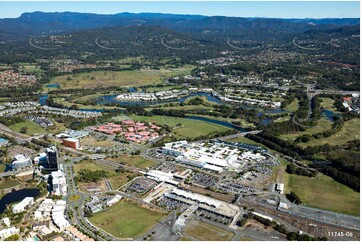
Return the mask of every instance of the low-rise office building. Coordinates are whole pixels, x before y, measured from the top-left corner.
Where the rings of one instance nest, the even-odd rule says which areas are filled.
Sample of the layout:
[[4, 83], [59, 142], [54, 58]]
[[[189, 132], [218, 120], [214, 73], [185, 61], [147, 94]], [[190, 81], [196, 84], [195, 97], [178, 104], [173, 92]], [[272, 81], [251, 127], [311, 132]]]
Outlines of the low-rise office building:
[[26, 155], [21, 154], [14, 156], [14, 161], [12, 163], [12, 169], [15, 170], [16, 170], [27, 167], [32, 166], [32, 162], [30, 158], [25, 156]]
[[13, 205], [13, 208], [12, 209], [13, 213], [20, 213], [25, 211], [25, 208], [34, 204], [34, 198], [32, 197], [27, 197], [23, 199], [20, 203]]

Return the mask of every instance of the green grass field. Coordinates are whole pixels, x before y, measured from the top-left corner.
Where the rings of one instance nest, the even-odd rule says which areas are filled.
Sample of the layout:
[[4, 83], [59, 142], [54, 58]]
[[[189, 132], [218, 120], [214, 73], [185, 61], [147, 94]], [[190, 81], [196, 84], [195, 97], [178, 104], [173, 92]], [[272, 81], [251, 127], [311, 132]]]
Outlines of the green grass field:
[[318, 146], [326, 144], [333, 145], [341, 145], [347, 142], [360, 138], [360, 120], [358, 117], [357, 119], [353, 119], [348, 121], [344, 123], [344, 125], [340, 131], [334, 134], [329, 137], [321, 139], [315, 139], [305, 143], [298, 144], [302, 147], [314, 146]]
[[304, 176], [292, 175], [285, 172], [283, 175], [285, 179], [285, 193], [289, 193], [290, 191], [294, 191], [300, 198], [303, 203], [307, 206], [343, 213], [359, 216], [360, 193], [355, 192], [350, 188], [342, 184], [337, 182], [331, 178], [327, 176], [322, 174], [319, 178], [312, 178]]
[[209, 134], [213, 132], [222, 132], [230, 129], [220, 125], [208, 123], [203, 121], [193, 120], [182, 118], [162, 116], [138, 116], [132, 115], [131, 118], [137, 121], [150, 122], [155, 123], [161, 125], [167, 125], [170, 127], [176, 127], [180, 122], [181, 126], [176, 128], [172, 132], [178, 140], [185, 139], [190, 139]]
[[163, 218], [163, 215], [154, 211], [139, 206], [130, 202], [122, 200], [122, 201], [105, 211], [98, 213], [91, 217], [89, 219], [92, 224], [106, 231], [116, 237], [121, 238], [136, 238], [147, 232], [149, 230], [160, 220]]
[[293, 112], [297, 111], [299, 107], [299, 100], [297, 99], [296, 98], [293, 102], [288, 105], [285, 109], [286, 110]]
[[0, 189], [5, 189], [10, 188], [16, 186], [20, 184], [20, 182], [18, 182], [18, 181], [11, 178], [2, 178], [0, 181]]
[[1, 163], [0, 166], [0, 173], [3, 173], [5, 171], [6, 167], [6, 165]]
[[124, 163], [129, 166], [134, 166], [140, 168], [145, 168], [150, 167], [156, 164], [154, 161], [148, 160], [142, 157], [142, 156], [137, 155], [131, 156], [125, 155], [118, 158], [112, 158], [111, 160], [118, 162]]
[[75, 202], [76, 201], [77, 201], [82, 197], [78, 194], [74, 195], [73, 195], [69, 197], [69, 201]]
[[[69, 74], [55, 77], [49, 82], [52, 84], [60, 84], [60, 89], [79, 89], [84, 88], [86, 89], [91, 88], [113, 86], [135, 86], [152, 85], [161, 83], [164, 78], [169, 77], [174, 75], [189, 74], [192, 68], [191, 66], [185, 66], [177, 69], [167, 70], [169, 69], [151, 70], [143, 70], [121, 71], [93, 71], [85, 73]], [[45, 84], [43, 87], [46, 91], [48, 89]]]
[[234, 233], [204, 222], [192, 219], [192, 220], [187, 223], [185, 227], [185, 233], [190, 236], [198, 240], [203, 241], [230, 241], [235, 235]]
[[277, 122], [275, 123], [280, 122], [284, 122], [289, 120], [290, 119], [290, 115], [288, 113], [288, 115], [284, 117], [280, 117], [274, 120], [274, 122]]
[[13, 125], [12, 125], [8, 127], [14, 131], [19, 132], [21, 132], [20, 131], [22, 127], [26, 127], [28, 128], [26, 133], [27, 135], [31, 135], [39, 133], [48, 133], [47, 131], [37, 124], [33, 122], [29, 121], [25, 121], [23, 122], [17, 123]]
[[321, 103], [321, 107], [323, 107], [325, 109], [332, 111], [336, 113], [339, 113], [334, 105], [335, 101], [333, 99], [329, 98], [321, 98], [322, 102]]
[[108, 172], [108, 176], [107, 179], [109, 179], [114, 189], [118, 189], [121, 186], [127, 183], [130, 179], [129, 177], [133, 176], [133, 173], [127, 172], [119, 173], [115, 172], [115, 169], [108, 166], [97, 163], [95, 161], [85, 160], [81, 162], [76, 164], [74, 168], [74, 172], [78, 172], [82, 169], [87, 169], [91, 171], [104, 170]]
[[305, 131], [288, 134], [281, 135], [281, 138], [292, 141], [293, 140], [300, 136], [301, 136], [305, 134], [314, 134], [325, 131], [332, 128], [332, 122], [325, 118], [320, 118], [322, 119], [318, 120], [317, 125], [311, 128], [309, 128]]

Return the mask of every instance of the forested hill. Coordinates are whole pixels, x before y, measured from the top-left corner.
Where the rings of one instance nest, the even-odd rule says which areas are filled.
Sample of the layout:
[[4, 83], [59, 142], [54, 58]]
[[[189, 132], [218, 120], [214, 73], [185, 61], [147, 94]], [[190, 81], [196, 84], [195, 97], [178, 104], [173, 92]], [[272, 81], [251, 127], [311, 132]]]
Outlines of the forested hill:
[[105, 27], [147, 25], [165, 27], [174, 30], [188, 32], [211, 31], [210, 33], [221, 34], [225, 31], [233, 30], [237, 32], [248, 31], [258, 31], [268, 29], [275, 31], [290, 33], [301, 33], [310, 30], [321, 30], [330, 29], [342, 26], [353, 25], [359, 25], [359, 19], [348, 18], [344, 19], [281, 19], [259, 18], [246, 18], [234, 17], [214, 16], [210, 17], [199, 15], [162, 14], [158, 13], [142, 13], [138, 14], [130, 13], [122, 13], [110, 15], [103, 15], [97, 14], [68, 12], [54, 13], [35, 12], [31, 13], [25, 13], [17, 18], [8, 18], [0, 19], [0, 41], [13, 40], [25, 36], [46, 34], [63, 34], [68, 32]]

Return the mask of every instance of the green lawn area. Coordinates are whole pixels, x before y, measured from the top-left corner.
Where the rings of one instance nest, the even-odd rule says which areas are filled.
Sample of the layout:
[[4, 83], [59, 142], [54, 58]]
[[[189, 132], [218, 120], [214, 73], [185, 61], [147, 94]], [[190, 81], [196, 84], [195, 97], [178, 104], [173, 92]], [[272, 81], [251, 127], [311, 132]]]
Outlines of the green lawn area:
[[348, 121], [344, 123], [344, 125], [340, 131], [334, 134], [329, 137], [321, 139], [315, 139], [310, 141], [306, 143], [300, 143], [299, 145], [302, 147], [314, 146], [318, 146], [326, 144], [333, 145], [341, 145], [347, 142], [360, 138], [360, 120], [358, 117], [357, 119], [353, 119]]
[[140, 168], [145, 168], [150, 167], [156, 164], [154, 161], [148, 160], [142, 157], [143, 156], [136, 155], [132, 156], [124, 155], [118, 158], [112, 158], [111, 160], [118, 162], [123, 163], [129, 166], [134, 166]]
[[83, 169], [87, 169], [91, 171], [103, 170], [108, 171], [110, 175], [111, 175], [115, 174], [115, 170], [112, 168], [108, 166], [97, 163], [95, 161], [89, 160], [84, 160], [80, 162], [75, 164], [74, 171], [75, 172], [77, 172]]
[[0, 173], [3, 173], [5, 171], [6, 167], [6, 165], [1, 163], [0, 166]]
[[90, 222], [94, 225], [106, 231], [116, 237], [121, 238], [136, 238], [140, 236], [148, 231], [162, 219], [164, 215], [146, 208], [141, 207], [128, 201], [123, 200], [115, 205], [111, 207], [107, 210], [96, 214], [89, 218]]
[[178, 140], [185, 139], [192, 139], [200, 136], [209, 134], [213, 132], [222, 132], [230, 129], [220, 125], [208, 123], [203, 121], [193, 120], [182, 118], [162, 116], [138, 116], [132, 115], [131, 118], [137, 121], [150, 122], [155, 123], [161, 125], [167, 125], [170, 127], [175, 127], [180, 122], [181, 126], [174, 129], [172, 132]]
[[6, 178], [2, 178], [0, 181], [0, 189], [4, 189], [9, 188], [16, 186], [20, 184], [20, 182], [18, 182], [18, 181], [8, 177]]
[[[191, 72], [192, 66], [186, 66], [175, 69], [145, 70], [117, 71], [94, 71], [83, 73], [69, 74], [55, 77], [49, 82], [52, 84], [60, 84], [60, 89], [69, 89], [94, 88], [100, 86], [138, 86], [160, 84], [164, 78], [169, 77], [174, 75], [187, 74]], [[46, 90], [48, 89], [44, 84], [43, 88]]]
[[304, 176], [292, 175], [285, 172], [284, 174], [285, 182], [285, 193], [289, 193], [290, 191], [294, 191], [300, 198], [305, 205], [322, 209], [354, 215], [359, 216], [360, 193], [356, 192], [350, 188], [342, 184], [337, 182], [331, 178], [323, 174], [317, 178], [312, 178]]
[[57, 98], [54, 98], [54, 102], [60, 104], [61, 104], [68, 108], [72, 106], [73, 105], [78, 105], [76, 106], [80, 109], [112, 109], [115, 107], [100, 105], [95, 105], [97, 106], [91, 105], [85, 105], [83, 104], [70, 102], [65, 100], [65, 98], [61, 97]]
[[187, 223], [185, 227], [185, 233], [190, 236], [191, 236], [196, 239], [202, 241], [230, 241], [235, 235], [235, 234], [231, 232], [207, 223], [197, 220], [192, 219], [192, 220]]
[[[20, 70], [26, 73], [42, 72], [43, 72], [40, 67], [41, 66], [33, 65], [26, 64], [24, 65], [20, 64], [21, 67]], [[25, 68], [22, 68], [23, 67]]]
[[332, 128], [332, 122], [327, 119], [323, 117], [319, 120], [318, 121], [316, 126], [309, 128], [305, 131], [288, 134], [281, 135], [281, 138], [292, 141], [293, 140], [300, 136], [304, 135], [305, 134], [314, 134], [325, 131]]
[[333, 99], [329, 98], [321, 98], [322, 101], [320, 106], [324, 108], [325, 109], [332, 111], [336, 113], [339, 113], [334, 105], [335, 101]]
[[19, 132], [20, 132], [21, 128], [23, 127], [27, 127], [28, 129], [26, 133], [28, 135], [32, 135], [38, 133], [48, 133], [47, 131], [37, 124], [31, 121], [27, 121], [29, 120], [15, 124], [8, 127], [14, 131]]
[[280, 122], [284, 122], [289, 120], [290, 119], [290, 115], [288, 113], [288, 115], [284, 117], [280, 117], [274, 120], [274, 122], [277, 122], [275, 123]]
[[293, 112], [297, 111], [299, 107], [299, 100], [297, 99], [296, 98], [293, 102], [288, 105], [285, 109], [286, 110]]
[[81, 198], [79, 194], [75, 194], [77, 195], [73, 195], [69, 197], [69, 200], [72, 201], [77, 201]]

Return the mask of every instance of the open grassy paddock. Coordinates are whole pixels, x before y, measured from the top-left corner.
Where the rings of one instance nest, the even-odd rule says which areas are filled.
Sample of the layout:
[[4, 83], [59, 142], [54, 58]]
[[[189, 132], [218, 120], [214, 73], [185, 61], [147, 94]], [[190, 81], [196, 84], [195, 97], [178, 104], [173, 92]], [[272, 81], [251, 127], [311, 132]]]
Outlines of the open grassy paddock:
[[134, 166], [140, 168], [145, 168], [150, 167], [156, 164], [154, 161], [148, 160], [138, 155], [131, 156], [127, 155], [123, 155], [118, 158], [112, 158], [111, 160], [130, 166]]
[[321, 103], [321, 107], [323, 107], [325, 109], [332, 111], [336, 113], [339, 113], [334, 105], [335, 103], [335, 101], [333, 99], [329, 98], [321, 98], [322, 102]]
[[155, 211], [145, 208], [141, 207], [138, 205], [128, 201], [122, 200], [117, 204], [109, 208], [109, 209], [96, 214], [89, 218], [90, 222], [94, 225], [106, 231], [116, 237], [121, 238], [136, 238], [140, 236], [148, 231], [162, 219], [164, 215]]
[[90, 160], [85, 160], [81, 162], [76, 164], [74, 168], [74, 172], [78, 172], [82, 169], [87, 169], [91, 171], [104, 170], [108, 172], [108, 177], [106, 177], [111, 183], [114, 189], [118, 189], [121, 186], [125, 184], [132, 179], [133, 179], [133, 173], [127, 172], [118, 172], [120, 173], [115, 172], [115, 169], [106, 165], [103, 165]]
[[192, 219], [186, 224], [185, 229], [185, 233], [190, 236], [198, 240], [203, 241], [230, 241], [235, 235], [235, 234], [231, 232], [207, 223], [197, 220]]
[[16, 180], [9, 177], [5, 178], [1, 178], [0, 181], [0, 189], [5, 189], [10, 188], [16, 186], [20, 184], [20, 182]]
[[316, 126], [309, 128], [305, 131], [288, 134], [281, 135], [281, 138], [292, 141], [296, 139], [296, 138], [305, 134], [310, 134], [310, 135], [322, 132], [328, 130], [332, 128], [332, 122], [328, 120], [329, 119], [322, 117], [324, 118], [319, 119]]
[[322, 209], [359, 216], [360, 193], [356, 192], [350, 188], [342, 184], [337, 182], [331, 178], [327, 176], [322, 174], [316, 178], [312, 178], [304, 176], [300, 176], [284, 172], [283, 174], [285, 181], [285, 194], [293, 191], [299, 196], [301, 200], [305, 205]]
[[[60, 84], [60, 89], [74, 89], [103, 87], [114, 86], [136, 86], [151, 85], [160, 84], [164, 78], [169, 77], [174, 75], [187, 74], [191, 71], [192, 67], [190, 66], [186, 66], [175, 69], [146, 70], [117, 71], [94, 71], [83, 73], [70, 74], [54, 77], [50, 82], [50, 84]], [[43, 89], [48, 90], [45, 84]]]
[[81, 145], [87, 146], [102, 147], [106, 147], [113, 146], [113, 143], [111, 141], [107, 140], [98, 139], [94, 137], [88, 136], [90, 137], [88, 137], [81, 139]]
[[[178, 140], [185, 139], [192, 139], [200, 136], [209, 134], [213, 132], [222, 132], [230, 129], [220, 125], [208, 123], [203, 121], [186, 119], [187, 118], [182, 118], [162, 116], [138, 116], [132, 115], [131, 118], [137, 121], [150, 122], [155, 123], [159, 125], [167, 125], [172, 128], [176, 127], [172, 132]], [[176, 128], [177, 124], [181, 124], [182, 125]]]
[[26, 133], [27, 135], [31, 135], [39, 133], [44, 134], [44, 133], [48, 133], [47, 131], [37, 124], [31, 121], [27, 121], [29, 120], [15, 124], [8, 127], [14, 131], [19, 132], [21, 132], [20, 131], [22, 127], [26, 127], [28, 128]]
[[350, 141], [361, 138], [360, 137], [360, 120], [361, 119], [357, 118], [348, 121], [344, 123], [344, 125], [340, 131], [334, 134], [329, 137], [321, 139], [315, 139], [305, 143], [301, 143], [299, 144], [301, 147], [316, 146], [327, 144], [334, 146], [335, 145], [341, 145]]
[[299, 100], [297, 99], [296, 98], [293, 102], [288, 105], [285, 109], [286, 110], [293, 112], [297, 111], [299, 107]]

